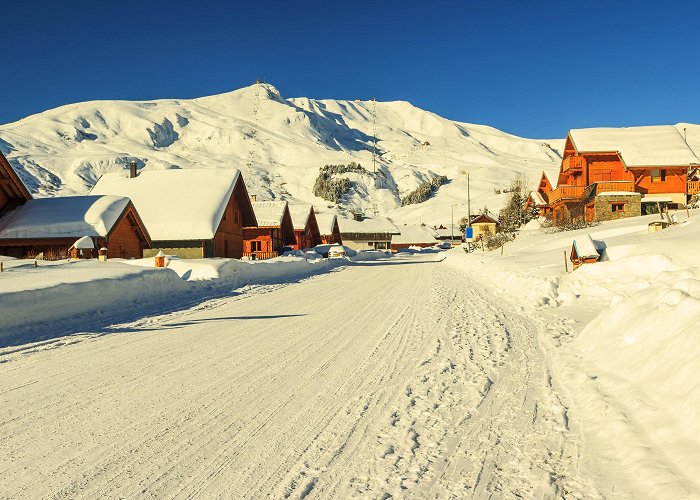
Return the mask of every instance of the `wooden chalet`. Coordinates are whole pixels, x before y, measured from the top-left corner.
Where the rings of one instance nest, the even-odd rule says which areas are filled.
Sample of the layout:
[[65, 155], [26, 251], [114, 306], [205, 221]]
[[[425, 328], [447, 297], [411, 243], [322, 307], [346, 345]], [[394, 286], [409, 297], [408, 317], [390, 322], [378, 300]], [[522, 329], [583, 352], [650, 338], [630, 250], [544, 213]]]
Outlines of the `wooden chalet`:
[[321, 243], [321, 237], [313, 206], [297, 206], [290, 209], [293, 223], [296, 241], [294, 246], [295, 250], [302, 250], [308, 248], [312, 248]]
[[386, 218], [365, 218], [357, 216], [353, 219], [340, 218], [338, 222], [343, 244], [344, 245], [355, 250], [391, 250], [392, 236], [400, 234], [399, 229]]
[[321, 244], [342, 244], [342, 239], [336, 214], [320, 213], [315, 214], [319, 228], [321, 239]]
[[294, 246], [296, 242], [296, 236], [290, 212], [286, 201], [253, 201], [252, 204], [257, 221], [257, 227], [243, 227], [243, 255], [257, 259], [264, 259], [277, 257], [285, 246]]
[[0, 216], [32, 199], [31, 195], [4, 155], [0, 151]]
[[243, 227], [257, 227], [255, 214], [240, 171], [236, 169], [173, 169], [144, 171], [137, 175], [132, 171], [131, 176], [108, 174], [101, 177], [92, 190], [91, 194], [105, 194], [127, 196], [131, 199], [146, 225], [153, 241], [152, 249], [144, 254], [151, 257], [161, 250], [165, 253], [185, 258], [226, 257], [241, 258], [243, 254]]
[[[148, 231], [131, 201], [127, 197], [93, 195], [34, 199], [28, 201], [10, 212], [0, 219], [0, 254], [21, 258], [33, 258], [40, 254], [47, 260], [67, 258], [75, 242], [84, 237], [91, 238], [94, 250], [105, 246], [109, 257], [132, 258], [142, 258], [144, 249], [151, 248], [151, 240]], [[83, 257], [97, 257], [97, 252], [83, 250]]]
[[671, 208], [684, 207], [696, 186], [689, 185], [687, 177], [689, 170], [700, 162], [677, 129], [672, 126], [646, 126], [648, 127], [572, 129], [568, 133], [556, 188], [547, 194], [545, 189], [538, 189], [539, 193], [545, 195], [554, 220], [563, 218], [577, 210], [583, 214], [588, 221], [616, 219], [654, 212], [659, 203]]

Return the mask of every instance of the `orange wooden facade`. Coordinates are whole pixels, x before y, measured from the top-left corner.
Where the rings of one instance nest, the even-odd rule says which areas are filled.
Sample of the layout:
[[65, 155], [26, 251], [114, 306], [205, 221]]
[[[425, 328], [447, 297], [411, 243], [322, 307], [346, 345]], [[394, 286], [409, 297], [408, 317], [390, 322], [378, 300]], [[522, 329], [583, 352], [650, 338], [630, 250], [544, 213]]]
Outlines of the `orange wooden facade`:
[[301, 228], [295, 227], [294, 231], [296, 241], [294, 246], [295, 250], [302, 250], [306, 248], [312, 248], [321, 243], [321, 236], [313, 207], [310, 207], [310, 212], [305, 227]]
[[227, 204], [212, 242], [206, 241], [202, 243], [203, 257], [213, 257], [242, 258], [244, 249], [244, 227], [257, 225], [253, 209], [242, 176], [239, 176], [231, 196]]
[[258, 259], [271, 258], [279, 255], [285, 246], [294, 246], [296, 243], [296, 237], [290, 213], [286, 206], [280, 225], [272, 226], [245, 227], [243, 231], [243, 254], [247, 256], [254, 256]]
[[[586, 220], [592, 220], [596, 217], [591, 199], [603, 192], [639, 193], [643, 195], [653, 195], [687, 193], [689, 186], [687, 179], [688, 166], [667, 166], [627, 167], [619, 153], [614, 151], [590, 153], [577, 151], [570, 135], [568, 135], [558, 178], [557, 187], [547, 194], [547, 199], [555, 219], [564, 215], [566, 211], [577, 205], [585, 205]], [[546, 193], [548, 188], [541, 183], [538, 189], [539, 193]]]

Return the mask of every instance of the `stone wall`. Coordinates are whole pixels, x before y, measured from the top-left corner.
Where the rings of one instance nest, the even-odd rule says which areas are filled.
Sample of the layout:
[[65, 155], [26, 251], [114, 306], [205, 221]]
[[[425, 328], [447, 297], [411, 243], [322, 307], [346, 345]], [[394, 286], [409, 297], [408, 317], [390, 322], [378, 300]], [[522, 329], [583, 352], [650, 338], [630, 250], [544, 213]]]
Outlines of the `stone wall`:
[[[613, 195], [602, 194], [595, 197], [594, 207], [595, 211], [595, 220], [600, 221], [615, 220], [630, 217], [641, 216], [641, 196], [637, 193], [631, 193], [628, 195], [617, 194]], [[624, 203], [624, 210], [613, 212], [612, 205], [618, 203]]]

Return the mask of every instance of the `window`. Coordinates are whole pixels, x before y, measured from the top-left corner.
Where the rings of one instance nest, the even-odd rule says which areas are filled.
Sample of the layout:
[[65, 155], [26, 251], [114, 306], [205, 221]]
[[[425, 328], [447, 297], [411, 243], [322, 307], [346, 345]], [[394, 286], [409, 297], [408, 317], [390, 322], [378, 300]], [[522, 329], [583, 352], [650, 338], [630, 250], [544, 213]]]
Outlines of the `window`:
[[665, 182], [666, 178], [666, 173], [665, 169], [652, 169], [650, 172], [650, 179], [652, 183], [657, 182]]
[[239, 215], [238, 211], [234, 209], [233, 213], [234, 217], [234, 223], [237, 224], [239, 223]]
[[386, 242], [376, 242], [375, 247], [377, 249], [388, 249], [388, 243]]
[[620, 212], [624, 212], [624, 207], [625, 203], [612, 203], [611, 206], [611, 210], [613, 213]]

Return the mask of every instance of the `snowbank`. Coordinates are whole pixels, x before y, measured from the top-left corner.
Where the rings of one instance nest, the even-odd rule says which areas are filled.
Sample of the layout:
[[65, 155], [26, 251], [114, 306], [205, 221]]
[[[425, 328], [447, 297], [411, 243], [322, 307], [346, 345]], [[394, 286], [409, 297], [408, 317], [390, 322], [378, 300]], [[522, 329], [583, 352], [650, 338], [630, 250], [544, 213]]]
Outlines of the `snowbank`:
[[[460, 249], [448, 252], [447, 263], [467, 270], [478, 279], [492, 284], [497, 292], [536, 318], [545, 334], [539, 338], [550, 349], [556, 378], [566, 384], [562, 391], [570, 397], [572, 425], [579, 425], [586, 439], [584, 460], [591, 474], [598, 477], [600, 484], [615, 485], [608, 495], [623, 498], [700, 498], [700, 373], [700, 263], [696, 257], [700, 242], [700, 211], [692, 211], [689, 220], [684, 212], [676, 213], [681, 224], [650, 234], [646, 225], [659, 215], [616, 221], [578, 231], [548, 234], [533, 227], [505, 247], [503, 257], [498, 251], [465, 255]], [[602, 262], [584, 265], [572, 273], [564, 271], [564, 251], [570, 251], [573, 240], [588, 234], [604, 247]]]
[[14, 344], [49, 337], [87, 327], [87, 325], [117, 322], [188, 306], [205, 299], [232, 293], [238, 289], [253, 284], [288, 283], [351, 264], [355, 261], [376, 260], [390, 255], [383, 252], [359, 252], [351, 258], [333, 259], [295, 257], [282, 257], [261, 261], [243, 261], [232, 259], [167, 259], [166, 269], [155, 269], [153, 258], [130, 260], [113, 259], [103, 264], [94, 260], [43, 262], [35, 269], [33, 261], [5, 260], [6, 272], [0, 274], [0, 297], [3, 307], [3, 314], [0, 325], [0, 345]]

